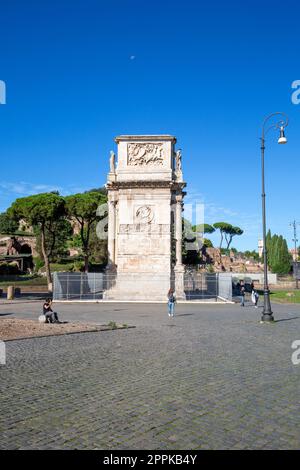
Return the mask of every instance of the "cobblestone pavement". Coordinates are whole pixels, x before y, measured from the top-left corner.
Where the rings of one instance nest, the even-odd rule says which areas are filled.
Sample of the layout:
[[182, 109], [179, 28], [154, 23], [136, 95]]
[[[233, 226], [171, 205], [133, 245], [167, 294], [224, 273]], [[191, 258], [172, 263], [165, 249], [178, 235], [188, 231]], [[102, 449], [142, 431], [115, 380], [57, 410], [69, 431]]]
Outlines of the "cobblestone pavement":
[[[237, 305], [177, 305], [176, 318], [168, 319], [165, 305], [153, 304], [66, 304], [56, 306], [62, 320], [77, 320], [104, 323], [111, 320], [136, 325], [134, 329], [43, 338], [7, 342], [7, 365], [0, 368], [1, 413], [0, 417], [1, 449], [262, 449], [296, 449], [300, 447], [299, 399], [300, 367], [291, 364], [292, 341], [300, 338], [300, 306], [273, 305], [277, 322], [273, 325], [259, 325], [261, 311], [249, 306], [242, 308]], [[36, 318], [41, 309], [38, 303], [1, 304], [0, 314], [26, 318]]]

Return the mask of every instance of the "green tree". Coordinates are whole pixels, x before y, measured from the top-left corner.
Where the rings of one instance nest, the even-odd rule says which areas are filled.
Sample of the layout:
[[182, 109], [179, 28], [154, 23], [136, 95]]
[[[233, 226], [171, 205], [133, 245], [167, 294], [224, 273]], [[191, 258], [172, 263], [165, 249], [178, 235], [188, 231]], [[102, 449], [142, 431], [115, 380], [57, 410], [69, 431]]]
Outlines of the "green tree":
[[275, 250], [276, 250], [273, 256], [272, 266], [271, 267], [273, 272], [275, 272], [279, 274], [286, 274], [290, 272], [292, 259], [290, 253], [289, 254], [287, 243], [285, 239], [281, 236], [280, 235], [277, 239], [276, 244]]
[[[213, 233], [215, 230], [215, 228], [208, 224], [193, 225], [187, 220], [183, 218], [183, 241], [182, 250], [183, 264], [194, 265], [200, 264], [202, 259], [202, 255], [201, 251], [203, 244], [207, 247], [213, 247], [212, 242], [208, 239], [202, 238], [202, 234], [207, 233]], [[200, 238], [199, 233], [202, 233]]]
[[268, 264], [272, 271], [274, 272], [274, 267], [277, 263], [278, 259], [278, 240], [279, 238], [277, 234], [274, 234], [271, 238], [270, 246], [270, 250], [268, 258]]
[[225, 231], [225, 237], [227, 244], [227, 248], [228, 250], [232, 242], [234, 236], [239, 236], [243, 234], [243, 230], [240, 228], [236, 226], [232, 226], [225, 228], [224, 233]]
[[0, 233], [3, 234], [13, 234], [18, 230], [18, 226], [19, 226], [18, 222], [8, 215], [7, 212], [0, 214]]
[[258, 252], [254, 251], [256, 250], [250, 251], [251, 250], [247, 250], [242, 254], [246, 257], [245, 258], [249, 259], [253, 259], [253, 260], [257, 261], [259, 260], [259, 256]]
[[45, 193], [17, 199], [8, 210], [8, 214], [15, 219], [18, 220], [24, 219], [29, 225], [39, 227], [41, 238], [41, 249], [44, 260], [48, 285], [52, 284], [52, 279], [49, 260], [52, 254], [54, 248], [57, 235], [55, 228], [59, 219], [65, 215], [65, 202], [62, 197], [55, 193]]
[[100, 193], [105, 196], [107, 196], [107, 189], [105, 187], [102, 187], [98, 188], [94, 188], [84, 192], [85, 194], [87, 193], [91, 193], [96, 192]]
[[199, 238], [199, 235], [196, 229], [196, 226], [193, 226], [187, 219], [183, 219], [183, 226], [182, 249], [182, 256], [183, 264], [194, 265], [198, 265], [201, 261], [201, 253], [200, 253], [202, 246], [202, 239]]
[[[45, 238], [47, 246], [53, 246], [49, 259], [50, 262], [58, 262], [61, 257], [66, 256], [68, 252], [67, 241], [71, 237], [73, 233], [73, 229], [71, 223], [65, 218], [60, 218], [52, 223], [51, 232], [46, 227], [45, 234]], [[36, 248], [40, 256], [42, 257], [42, 241], [41, 230], [39, 226], [34, 227], [34, 232], [36, 236], [36, 242], [37, 240]]]
[[95, 221], [92, 225], [90, 233], [89, 248], [90, 255], [90, 259], [92, 263], [96, 263], [107, 264], [108, 260], [107, 240], [103, 240], [98, 238], [96, 230], [97, 221]]
[[[198, 253], [199, 249], [197, 243], [196, 234], [191, 223], [187, 219], [183, 218], [182, 221], [182, 228], [183, 232], [182, 241], [182, 260], [183, 264], [196, 264], [199, 258]], [[176, 242], [174, 238], [172, 258], [175, 263], [176, 260]], [[173, 238], [175, 235], [173, 232]]]
[[276, 234], [272, 235], [270, 229], [267, 234], [266, 242], [268, 265], [272, 272], [280, 274], [286, 274], [290, 272], [292, 259], [290, 254], [288, 250], [287, 242], [281, 235], [279, 236]]
[[192, 226], [192, 230], [195, 232], [200, 232], [204, 234], [208, 233], [210, 234], [214, 232], [215, 232], [215, 228], [212, 225], [208, 224], [198, 224], [200, 225], [196, 225]]
[[[267, 256], [268, 264], [270, 267], [271, 250], [272, 239], [272, 235], [270, 229], [269, 229], [266, 236], [266, 246]], [[262, 254], [262, 259], [263, 257], [263, 252]]]
[[77, 234], [73, 234], [72, 238], [69, 243], [69, 246], [73, 248], [78, 248], [82, 249], [82, 242], [80, 234], [76, 233]]
[[65, 198], [67, 215], [70, 219], [75, 218], [79, 224], [80, 228], [80, 234], [85, 265], [85, 272], [88, 272], [89, 267], [90, 245], [90, 236], [94, 221], [100, 220], [100, 218], [97, 214], [97, 210], [100, 205], [106, 203], [107, 199], [105, 195], [101, 192], [91, 191], [92, 192], [81, 193], [69, 196]]
[[224, 222], [216, 222], [218, 223], [214, 223], [213, 226], [215, 229], [220, 231], [220, 243], [219, 247], [221, 250], [223, 242], [225, 234], [228, 234], [232, 228], [232, 225], [228, 223]]
[[208, 248], [213, 248], [213, 244], [210, 239], [204, 238], [203, 241], [203, 245]]

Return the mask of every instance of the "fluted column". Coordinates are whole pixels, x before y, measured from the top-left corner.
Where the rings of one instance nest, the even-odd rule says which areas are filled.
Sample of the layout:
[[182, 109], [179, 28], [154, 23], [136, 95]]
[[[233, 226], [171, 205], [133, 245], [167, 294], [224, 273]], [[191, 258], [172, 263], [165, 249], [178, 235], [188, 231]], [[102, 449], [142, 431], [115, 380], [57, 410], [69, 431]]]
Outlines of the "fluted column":
[[108, 203], [108, 257], [109, 265], [115, 265], [115, 258], [116, 252], [115, 254], [116, 234], [116, 202], [114, 199], [110, 199]]
[[184, 274], [185, 270], [182, 261], [182, 234], [182, 201], [183, 197], [182, 193], [176, 195], [175, 221], [175, 227], [176, 249], [176, 264], [174, 269], [175, 281], [175, 290], [176, 298], [183, 300], [185, 299], [184, 284]]
[[175, 228], [176, 248], [176, 266], [181, 266], [182, 264], [182, 195], [177, 195], [176, 198], [176, 217]]

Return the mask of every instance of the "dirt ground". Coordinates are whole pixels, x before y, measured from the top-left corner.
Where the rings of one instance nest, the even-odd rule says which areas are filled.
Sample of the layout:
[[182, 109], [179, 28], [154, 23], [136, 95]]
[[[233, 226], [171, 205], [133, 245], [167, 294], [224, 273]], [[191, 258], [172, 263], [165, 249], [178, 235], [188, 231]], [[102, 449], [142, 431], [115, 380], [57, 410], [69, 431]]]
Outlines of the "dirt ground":
[[[43, 323], [33, 320], [10, 318], [0, 318], [0, 340], [4, 341], [16, 339], [36, 337], [67, 334], [71, 333], [101, 331], [111, 329], [115, 329], [105, 325], [97, 325], [93, 324], [76, 322], [77, 323], [65, 323], [57, 324]], [[122, 325], [117, 325], [117, 328], [122, 328]]]

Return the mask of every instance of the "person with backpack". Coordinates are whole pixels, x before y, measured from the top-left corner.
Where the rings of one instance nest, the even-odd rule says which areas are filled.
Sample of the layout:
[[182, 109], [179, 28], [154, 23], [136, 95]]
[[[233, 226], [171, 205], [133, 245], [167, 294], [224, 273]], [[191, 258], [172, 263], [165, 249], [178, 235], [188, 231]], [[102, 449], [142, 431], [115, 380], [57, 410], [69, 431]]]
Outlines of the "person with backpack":
[[173, 289], [170, 289], [168, 293], [168, 316], [170, 317], [174, 317], [174, 308], [176, 300], [175, 294]]

